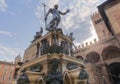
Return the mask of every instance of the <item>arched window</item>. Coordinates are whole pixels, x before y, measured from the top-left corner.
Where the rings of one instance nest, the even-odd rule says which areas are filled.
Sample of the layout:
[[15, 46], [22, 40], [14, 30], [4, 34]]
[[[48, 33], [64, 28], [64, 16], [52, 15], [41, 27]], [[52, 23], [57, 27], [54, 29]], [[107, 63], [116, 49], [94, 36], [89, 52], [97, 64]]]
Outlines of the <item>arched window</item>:
[[100, 61], [100, 55], [96, 52], [91, 52], [87, 54], [86, 59], [88, 62], [95, 63]]

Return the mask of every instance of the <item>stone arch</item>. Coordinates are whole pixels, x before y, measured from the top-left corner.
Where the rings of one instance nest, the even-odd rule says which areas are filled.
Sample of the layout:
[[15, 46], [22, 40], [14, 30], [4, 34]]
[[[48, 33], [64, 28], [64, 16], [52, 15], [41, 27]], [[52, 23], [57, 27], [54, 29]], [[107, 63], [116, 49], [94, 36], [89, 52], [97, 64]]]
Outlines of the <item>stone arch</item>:
[[93, 63], [100, 62], [101, 60], [100, 59], [100, 55], [96, 52], [95, 51], [88, 53], [86, 56], [86, 61]]
[[76, 58], [80, 60], [84, 60], [83, 56], [77, 55]]
[[72, 84], [72, 81], [70, 80], [72, 80], [68, 72], [65, 72], [63, 78], [64, 84]]
[[120, 48], [113, 46], [107, 46], [109, 47], [105, 47], [102, 51], [102, 56], [103, 60], [107, 60], [115, 58], [120, 57]]
[[111, 80], [112, 84], [120, 84], [120, 77], [119, 79], [120, 73], [120, 62], [115, 62], [111, 63], [108, 67], [109, 67], [109, 71], [110, 71], [109, 75], [112, 81]]

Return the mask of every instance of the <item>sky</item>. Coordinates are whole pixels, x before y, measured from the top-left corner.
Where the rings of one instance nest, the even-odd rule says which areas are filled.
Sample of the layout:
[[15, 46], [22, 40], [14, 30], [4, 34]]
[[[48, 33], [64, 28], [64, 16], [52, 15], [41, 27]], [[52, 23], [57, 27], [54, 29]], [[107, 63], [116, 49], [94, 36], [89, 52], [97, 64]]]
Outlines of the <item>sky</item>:
[[[97, 38], [95, 31], [90, 18], [90, 15], [97, 11], [97, 6], [107, 0], [0, 0], [0, 61], [10, 61], [8, 62], [14, 61], [15, 57], [20, 54], [22, 58], [24, 54], [24, 50], [30, 45], [30, 41], [32, 41], [34, 36], [36, 32], [40, 30], [40, 27], [44, 27], [44, 8], [42, 4], [43, 3], [47, 4], [46, 5], [46, 12], [47, 12], [49, 8], [53, 8], [54, 5], [57, 4], [59, 5], [59, 10], [63, 12], [65, 12], [68, 8], [70, 11], [70, 12], [62, 17], [61, 23], [59, 25], [60, 29], [61, 27], [62, 29], [65, 34], [70, 34], [68, 33], [73, 32], [74, 34], [74, 39], [75, 37], [74, 43], [77, 45], [82, 44], [80, 43], [85, 42], [95, 38]], [[44, 29], [44, 35], [46, 32], [46, 30]], [[51, 15], [48, 17], [51, 18]]]

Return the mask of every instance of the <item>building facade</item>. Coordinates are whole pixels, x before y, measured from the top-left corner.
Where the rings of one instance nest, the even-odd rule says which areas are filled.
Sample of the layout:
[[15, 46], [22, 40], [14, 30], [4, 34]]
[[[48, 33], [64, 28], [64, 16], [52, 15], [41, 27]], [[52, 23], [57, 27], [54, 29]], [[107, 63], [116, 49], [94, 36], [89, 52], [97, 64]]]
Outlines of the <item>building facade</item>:
[[92, 84], [120, 84], [120, 0], [107, 0], [107, 1], [98, 6], [98, 12], [94, 13], [91, 17], [93, 24], [99, 39], [99, 41], [94, 40], [94, 43], [90, 42], [89, 44], [90, 44], [89, 46], [87, 42], [86, 44], [85, 42], [86, 46], [79, 46], [77, 50], [75, 50], [76, 55], [74, 55], [78, 58], [85, 59], [86, 63], [86, 67], [89, 74], [89, 83]]
[[13, 63], [6, 62], [0, 61], [0, 84], [12, 84], [13, 76], [14, 76], [15, 66]]

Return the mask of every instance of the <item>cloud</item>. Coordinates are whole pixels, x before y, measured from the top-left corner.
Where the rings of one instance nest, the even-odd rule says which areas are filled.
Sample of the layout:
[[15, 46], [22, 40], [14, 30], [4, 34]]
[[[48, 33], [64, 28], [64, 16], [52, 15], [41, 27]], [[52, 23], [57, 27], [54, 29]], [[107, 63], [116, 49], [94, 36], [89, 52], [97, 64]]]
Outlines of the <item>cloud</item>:
[[1, 31], [0, 29], [0, 35], [6, 35], [10, 37], [14, 36], [13, 35], [11, 32], [5, 31]]
[[0, 46], [0, 60], [13, 61], [14, 61], [15, 56], [16, 56], [22, 52], [19, 48], [14, 48], [8, 47], [1, 45]]
[[43, 0], [45, 1], [40, 0], [40, 2], [37, 6], [35, 14], [38, 19], [39, 17], [39, 19], [43, 26], [44, 26], [44, 15], [43, 11], [44, 9], [42, 5], [42, 3], [45, 3], [46, 5], [46, 9], [48, 12], [48, 9], [52, 7], [52, 9], [55, 4], [59, 4], [60, 5], [59, 10], [64, 11], [67, 9], [70, 9], [70, 13], [69, 13], [66, 15], [62, 16], [62, 18], [61, 22], [59, 26], [60, 27], [66, 32], [73, 32], [74, 34], [75, 39], [76, 37], [76, 43], [80, 43], [84, 41], [85, 40], [90, 37], [91, 38], [96, 37], [95, 31], [93, 34], [93, 31], [95, 30], [90, 31], [92, 27], [91, 22], [90, 16], [93, 12], [97, 11], [97, 10], [96, 6], [100, 3], [106, 1], [104, 0], [74, 0], [70, 1], [64, 0]]
[[4, 12], [4, 10], [5, 12], [8, 6], [5, 0], [0, 0], [0, 10]]

